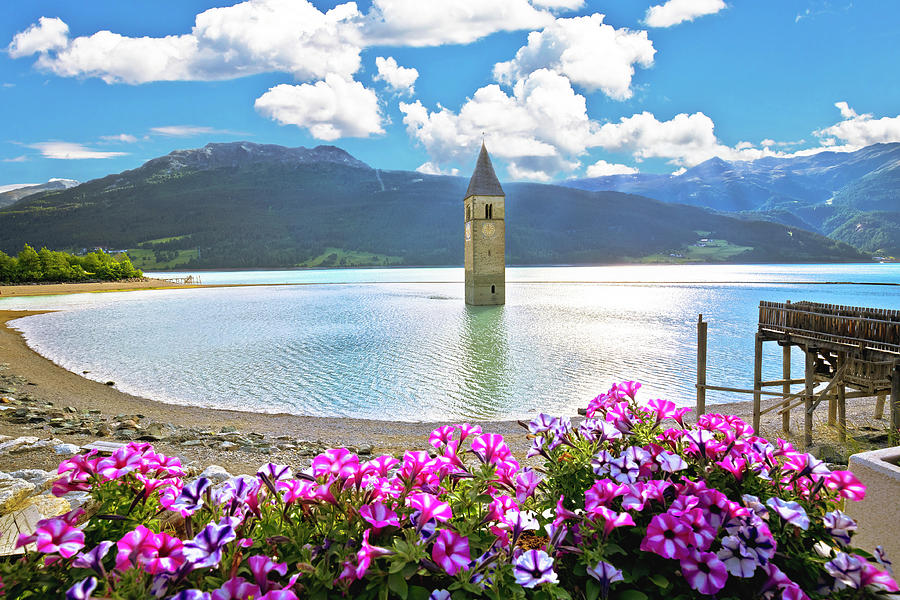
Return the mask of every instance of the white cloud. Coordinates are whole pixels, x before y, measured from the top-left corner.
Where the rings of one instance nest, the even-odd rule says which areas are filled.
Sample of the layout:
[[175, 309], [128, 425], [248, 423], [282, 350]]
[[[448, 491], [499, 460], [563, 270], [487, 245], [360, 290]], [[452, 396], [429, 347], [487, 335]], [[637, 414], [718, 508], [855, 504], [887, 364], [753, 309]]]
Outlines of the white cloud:
[[45, 158], [67, 160], [96, 159], [105, 159], [127, 155], [125, 152], [112, 152], [98, 151], [88, 148], [81, 144], [67, 142], [49, 141], [29, 145], [29, 147], [39, 150]]
[[684, 167], [679, 167], [681, 168], [677, 169], [671, 173], [671, 176], [676, 177], [677, 177], [683, 174], [687, 169]]
[[399, 93], [406, 93], [412, 95], [414, 92], [414, 84], [418, 77], [419, 73], [415, 68], [400, 67], [393, 57], [385, 58], [380, 56], [375, 60], [378, 73], [373, 79], [383, 81], [393, 90]]
[[822, 139], [822, 143], [829, 146], [835, 143], [835, 140], [842, 140], [846, 145], [858, 147], [862, 147], [877, 143], [900, 142], [900, 115], [893, 117], [883, 117], [875, 120], [871, 114], [858, 114], [845, 102], [838, 102], [834, 104], [840, 111], [841, 115], [845, 120], [813, 133]]
[[444, 169], [430, 161], [424, 163], [415, 169], [417, 172], [429, 175], [450, 175], [454, 176], [458, 175], [460, 171], [458, 168]]
[[584, 97], [575, 93], [566, 77], [542, 68], [517, 82], [510, 96], [497, 85], [490, 85], [480, 88], [464, 104], [457, 113], [443, 107], [431, 112], [419, 102], [399, 104], [408, 133], [424, 146], [434, 163], [443, 166], [451, 163], [468, 164], [475, 155], [484, 135], [492, 155], [506, 160], [507, 171], [515, 178], [547, 180], [558, 171], [569, 171], [579, 166], [576, 156], [584, 152], [596, 125], [587, 116]]
[[154, 134], [172, 137], [192, 137], [201, 135], [220, 134], [235, 134], [232, 131], [212, 128], [207, 126], [181, 125], [173, 125], [169, 126], [163, 126], [153, 127], [149, 130]]
[[725, 0], [669, 0], [663, 4], [652, 6], [648, 9], [645, 18], [645, 23], [651, 27], [670, 27], [686, 21], [692, 21], [698, 17], [717, 13], [726, 8]]
[[26, 156], [25, 155], [21, 155], [16, 157], [10, 158], [6, 158], [2, 159], [2, 162], [13, 162], [17, 163], [21, 162], [25, 162], [28, 160]]
[[350, 2], [323, 13], [306, 0], [249, 0], [231, 6], [210, 9], [197, 15], [191, 33], [161, 37], [127, 37], [106, 30], [68, 40], [68, 27], [60, 19], [44, 20], [16, 36], [10, 46], [10, 54], [17, 58], [41, 51], [36, 65], [59, 75], [98, 77], [109, 83], [121, 82], [133, 84], [170, 80], [206, 80], [229, 79], [262, 72], [288, 72], [298, 79], [322, 78], [328, 73], [353, 74], [360, 67], [358, 25], [359, 14], [355, 3]]
[[[419, 46], [436, 46], [446, 44], [467, 44], [498, 31], [511, 31], [540, 28], [552, 22], [552, 13], [537, 9], [525, 0], [373, 0], [372, 7], [364, 21], [362, 32], [366, 45]], [[564, 5], [573, 4], [572, 0], [556, 1], [550, 4]]]
[[380, 111], [375, 93], [360, 83], [335, 74], [328, 74], [325, 79], [314, 84], [290, 85], [282, 84], [271, 88], [256, 100], [255, 107], [259, 113], [283, 124], [289, 124], [308, 129], [313, 137], [323, 140], [334, 140], [341, 137], [366, 137], [370, 135], [383, 133]]
[[638, 169], [622, 164], [610, 163], [601, 159], [592, 165], [588, 166], [586, 172], [587, 177], [599, 177], [611, 175], [630, 174], [639, 173]]
[[101, 136], [101, 139], [108, 142], [112, 142], [133, 143], [137, 142], [137, 138], [130, 134], [121, 133], [123, 134], [105, 136]]
[[590, 91], [599, 89], [612, 98], [623, 100], [632, 96], [631, 86], [635, 63], [646, 68], [653, 64], [655, 50], [645, 31], [635, 31], [624, 28], [618, 29], [603, 23], [604, 15], [596, 13], [590, 16], [557, 19], [542, 31], [529, 33], [527, 45], [520, 48], [512, 60], [495, 64], [494, 77], [499, 81], [508, 85], [541, 68], [548, 68], [566, 75], [573, 84], [582, 86]]
[[36, 53], [43, 53], [65, 47], [68, 42], [68, 26], [59, 18], [40, 17], [37, 24], [33, 24], [25, 31], [17, 33], [7, 48], [11, 58], [18, 58]]
[[553, 10], [575, 10], [581, 8], [584, 4], [584, 0], [532, 0], [532, 4], [536, 6]]
[[18, 184], [12, 184], [0, 185], [0, 193], [3, 193], [17, 189], [39, 185], [41, 185], [37, 183], [22, 183]]

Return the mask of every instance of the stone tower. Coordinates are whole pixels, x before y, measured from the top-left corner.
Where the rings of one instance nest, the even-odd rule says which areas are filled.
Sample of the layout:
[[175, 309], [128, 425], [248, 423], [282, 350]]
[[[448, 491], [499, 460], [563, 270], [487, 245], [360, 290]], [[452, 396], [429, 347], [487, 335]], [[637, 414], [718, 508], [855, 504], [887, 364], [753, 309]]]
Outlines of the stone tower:
[[465, 223], [465, 303], [472, 305], [501, 305], [505, 303], [505, 195], [495, 173], [486, 148], [483, 144], [464, 199]]

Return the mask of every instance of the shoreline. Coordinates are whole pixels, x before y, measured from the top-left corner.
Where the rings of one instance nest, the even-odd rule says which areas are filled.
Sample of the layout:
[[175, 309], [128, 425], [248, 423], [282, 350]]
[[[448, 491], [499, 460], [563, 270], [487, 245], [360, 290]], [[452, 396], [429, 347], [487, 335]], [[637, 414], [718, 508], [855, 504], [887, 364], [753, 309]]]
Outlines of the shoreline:
[[[31, 349], [20, 332], [9, 326], [8, 321], [51, 311], [41, 310], [0, 310], [0, 396], [25, 397], [29, 403], [50, 410], [98, 414], [112, 423], [117, 419], [132, 417], [135, 422], [177, 425], [190, 428], [207, 437], [224, 430], [234, 430], [266, 439], [291, 439], [293, 445], [307, 443], [329, 447], [373, 447], [375, 454], [428, 448], [427, 437], [434, 428], [447, 422], [398, 422], [336, 417], [306, 417], [283, 413], [257, 413], [231, 409], [185, 406], [132, 395], [69, 371]], [[254, 472], [259, 465], [268, 462], [296, 465], [307, 458], [303, 453], [289, 450], [238, 451], [202, 444], [187, 446], [183, 441], [154, 441], [161, 452], [181, 456], [189, 462], [223, 465], [232, 472]], [[235, 286], [159, 284], [160, 280], [101, 284], [49, 284], [50, 290], [43, 286], [1, 286], [0, 291], [5, 292], [12, 287], [45, 289], [22, 295]], [[847, 404], [847, 416], [852, 436], [856, 430], [869, 435], [886, 429], [886, 420], [874, 420], [874, 398], [862, 398]], [[0, 434], [16, 436], [31, 435], [60, 437], [65, 442], [81, 445], [100, 439], [119, 441], [112, 435], [55, 435], [47, 425], [16, 424], [0, 418]], [[478, 421], [485, 432], [503, 434], [514, 453], [523, 459], [528, 446], [524, 429], [515, 421]], [[708, 411], [737, 415], [750, 423], [753, 405], [749, 400], [708, 406]], [[781, 416], [774, 411], [764, 415], [760, 435], [769, 438], [781, 437], [797, 442], [796, 438], [781, 432]], [[815, 413], [815, 442], [834, 444], [838, 433], [824, 423], [828, 411], [822, 408]], [[803, 428], [800, 410], [792, 414], [791, 431], [794, 435]], [[0, 471], [17, 465], [15, 456], [0, 457]], [[0, 417], [8, 417], [7, 410]]]

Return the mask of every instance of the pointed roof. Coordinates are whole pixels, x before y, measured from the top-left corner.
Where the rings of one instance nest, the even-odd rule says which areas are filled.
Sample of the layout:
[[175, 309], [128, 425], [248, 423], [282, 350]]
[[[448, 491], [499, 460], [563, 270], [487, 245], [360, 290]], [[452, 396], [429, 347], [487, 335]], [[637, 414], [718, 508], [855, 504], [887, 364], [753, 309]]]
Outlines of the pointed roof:
[[483, 142], [481, 149], [476, 165], [475, 170], [471, 177], [465, 197], [476, 195], [493, 196], [505, 196], [502, 188], [493, 168], [490, 157]]

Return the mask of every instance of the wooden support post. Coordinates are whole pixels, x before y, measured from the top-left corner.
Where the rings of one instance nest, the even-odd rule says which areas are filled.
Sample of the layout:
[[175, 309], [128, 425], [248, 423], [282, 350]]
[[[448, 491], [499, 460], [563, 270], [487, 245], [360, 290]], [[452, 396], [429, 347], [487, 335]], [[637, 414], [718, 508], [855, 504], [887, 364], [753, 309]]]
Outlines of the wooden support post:
[[877, 395], [876, 400], [875, 411], [874, 418], [880, 420], [884, 418], [885, 398], [886, 394], [882, 392]]
[[753, 427], [756, 432], [760, 432], [761, 410], [761, 397], [762, 367], [762, 360], [763, 338], [761, 334], [757, 332], [755, 337], [754, 356], [754, 372], [753, 387], [754, 391], [753, 402]]
[[784, 433], [790, 433], [790, 418], [789, 401], [786, 397], [790, 395], [791, 389], [791, 343], [786, 343], [782, 348], [783, 355], [782, 378], [785, 382], [782, 387], [782, 392], [786, 398], [783, 406], [787, 409], [782, 414], [782, 426]]
[[836, 396], [834, 396], [829, 398], [828, 403], [828, 426], [832, 427], [836, 425], [837, 417], [837, 400]]
[[805, 386], [804, 409], [804, 440], [805, 448], [809, 448], [812, 444], [812, 438], [813, 398], [815, 383], [815, 350], [808, 348], [804, 348], [805, 354]]
[[891, 426], [892, 442], [896, 441], [897, 433], [900, 428], [900, 362], [896, 362], [893, 366], [891, 377]]
[[696, 410], [697, 416], [705, 414], [706, 395], [707, 357], [707, 322], [703, 321], [702, 314], [699, 313], [697, 327], [697, 373]]
[[846, 386], [844, 380], [844, 372], [846, 369], [846, 357], [843, 353], [839, 353], [837, 359], [835, 376], [840, 378], [837, 389], [837, 424], [839, 431], [839, 442], [846, 442]]

